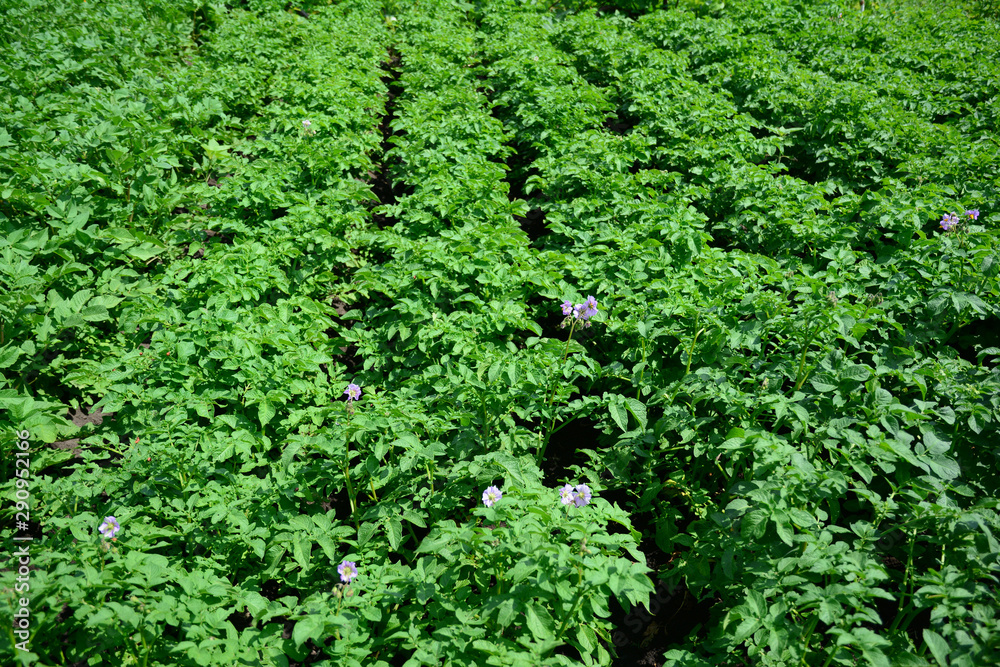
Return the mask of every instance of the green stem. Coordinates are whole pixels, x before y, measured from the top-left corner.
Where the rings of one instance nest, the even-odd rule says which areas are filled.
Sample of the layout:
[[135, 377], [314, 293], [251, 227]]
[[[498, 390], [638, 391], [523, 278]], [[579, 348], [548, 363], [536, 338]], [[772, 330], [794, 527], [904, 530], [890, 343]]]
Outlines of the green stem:
[[642, 359], [643, 367], [640, 373], [639, 381], [639, 385], [637, 388], [637, 392], [636, 399], [639, 400], [641, 399], [641, 388], [642, 382], [644, 377], [645, 365], [647, 358], [646, 343], [645, 339], [642, 339], [643, 358]]
[[[555, 636], [557, 639], [561, 637], [569, 621], [576, 609], [577, 604], [580, 602], [585, 591], [585, 589], [581, 587], [578, 591], [566, 615], [565, 615]], [[582, 579], [582, 569], [579, 573], [578, 586]]]
[[697, 331], [693, 339], [690, 347], [688, 351], [688, 358], [686, 366], [685, 375], [689, 373], [692, 359], [693, 357], [693, 350], [699, 336], [704, 330], [704, 328], [697, 330], [699, 321], [700, 321], [700, 312], [697, 312], [694, 327]]
[[905, 602], [908, 596], [906, 591], [908, 582], [912, 570], [914, 550], [916, 539], [916, 531], [915, 531], [909, 545], [907, 565], [904, 574], [904, 579], [899, 604], [897, 610], [897, 615], [892, 627], [890, 628], [890, 632], [894, 631], [902, 615]]
[[570, 424], [577, 418], [574, 416], [568, 420], [563, 422], [557, 427], [551, 431], [550, 435], [553, 435], [561, 430]]
[[481, 399], [482, 425], [481, 435], [484, 447], [486, 445], [488, 437], [488, 423], [485, 390], [480, 395]]
[[803, 349], [797, 374], [797, 381], [795, 387], [795, 391], [799, 390], [806, 379], [808, 374], [803, 375], [807, 355], [811, 344], [816, 335], [818, 334], [824, 323], [820, 323], [812, 330], [807, 338]]
[[941, 342], [946, 345], [961, 327], [961, 324], [957, 321], [950, 329]]
[[918, 608], [913, 608], [909, 612], [905, 617], [905, 621], [900, 625], [900, 619], [903, 618], [903, 614], [898, 614], [889, 631], [889, 635], [896, 631], [897, 627], [901, 627], [904, 629], [908, 628], [917, 615], [919, 615], [922, 610]]
[[356, 514], [357, 507], [356, 504], [356, 499], [351, 479], [349, 473], [349, 465], [345, 463], [343, 467], [344, 474], [348, 490], [352, 516], [354, 516], [356, 527], [359, 531], [359, 523]]
[[147, 643], [144, 630], [140, 632], [144, 650], [143, 667], [148, 667], [149, 655], [151, 651], [152, 645]]
[[[552, 434], [555, 420], [555, 414], [553, 413], [549, 426], [538, 448], [536, 456], [536, 461], [540, 464], [544, 455], [547, 445]], [[568, 351], [570, 342], [575, 329], [576, 319], [571, 320], [571, 327], [564, 350], [564, 354], [559, 364], [560, 368], [568, 356]], [[546, 403], [546, 408], [550, 407], [556, 391], [555, 382]]]
[[715, 463], [715, 464], [723, 476], [723, 477], [728, 483], [729, 477], [721, 465], [716, 458]]
[[814, 613], [813, 620], [811, 625], [806, 635], [803, 647], [803, 653], [800, 665], [805, 665], [810, 641], [819, 619], [818, 614]]

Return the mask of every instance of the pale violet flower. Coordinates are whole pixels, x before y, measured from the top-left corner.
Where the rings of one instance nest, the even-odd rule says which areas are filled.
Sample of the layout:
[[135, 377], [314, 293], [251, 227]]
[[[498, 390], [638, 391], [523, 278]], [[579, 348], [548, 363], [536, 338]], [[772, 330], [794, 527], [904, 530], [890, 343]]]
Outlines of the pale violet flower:
[[483, 502], [486, 507], [491, 507], [502, 498], [502, 492], [495, 486], [490, 486], [484, 491], [482, 496]]
[[977, 220], [980, 213], [978, 209], [964, 210], [964, 215], [967, 216], [973, 220]]
[[568, 300], [563, 302], [561, 305], [562, 312], [565, 317], [560, 327], [565, 327], [567, 323], [574, 319], [587, 323], [583, 326], [590, 326], [589, 320], [598, 313], [598, 304], [595, 297], [591, 295], [587, 297], [584, 303], [574, 304]]
[[574, 489], [572, 485], [567, 484], [559, 490], [560, 498], [562, 504], [567, 505], [571, 504], [574, 500]]
[[577, 507], [582, 507], [590, 503], [593, 494], [590, 488], [586, 484], [582, 484], [575, 486], [567, 484], [559, 489], [560, 501], [565, 505], [573, 504]]
[[357, 384], [351, 383], [345, 388], [344, 395], [348, 396], [348, 402], [357, 400], [361, 397], [362, 393], [360, 388]]
[[107, 539], [114, 539], [116, 535], [120, 530], [121, 528], [119, 523], [114, 516], [107, 516], [99, 527], [99, 532]]
[[311, 121], [307, 119], [302, 121], [303, 128], [307, 130], [311, 127]]
[[337, 570], [340, 575], [341, 581], [346, 584], [350, 584], [358, 575], [358, 571], [355, 562], [348, 561], [345, 560], [338, 566]]
[[573, 501], [576, 507], [581, 507], [590, 503], [592, 497], [592, 493], [588, 485], [582, 484], [576, 486]]

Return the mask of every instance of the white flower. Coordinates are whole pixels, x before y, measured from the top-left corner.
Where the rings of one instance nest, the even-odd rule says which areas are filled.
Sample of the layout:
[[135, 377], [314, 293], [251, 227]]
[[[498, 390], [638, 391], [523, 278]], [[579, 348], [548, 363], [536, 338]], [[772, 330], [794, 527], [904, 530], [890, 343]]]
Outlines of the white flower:
[[495, 486], [489, 486], [483, 493], [482, 499], [486, 507], [491, 507], [502, 498], [502, 492]]

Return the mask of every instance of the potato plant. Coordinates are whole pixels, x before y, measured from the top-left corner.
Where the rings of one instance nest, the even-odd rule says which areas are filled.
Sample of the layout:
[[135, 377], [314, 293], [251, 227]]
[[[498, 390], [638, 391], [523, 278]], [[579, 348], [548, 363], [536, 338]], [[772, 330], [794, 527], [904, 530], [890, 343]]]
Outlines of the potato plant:
[[772, 0], [655, 2], [395, 0], [192, 2], [0, 0], [0, 227], [0, 415], [5, 561], [0, 573], [4, 665], [325, 665], [383, 667], [454, 665], [985, 665], [1000, 655], [1000, 477], [1000, 213], [1000, 34], [990, 2]]

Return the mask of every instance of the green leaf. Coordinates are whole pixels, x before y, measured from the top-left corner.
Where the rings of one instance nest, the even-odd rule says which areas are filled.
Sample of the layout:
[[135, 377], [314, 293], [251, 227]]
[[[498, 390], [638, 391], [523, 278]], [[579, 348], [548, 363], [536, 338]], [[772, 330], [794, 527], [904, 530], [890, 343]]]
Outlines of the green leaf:
[[508, 626], [512, 623], [516, 616], [514, 609], [514, 602], [513, 598], [506, 597], [500, 604], [498, 610], [498, 622], [501, 628], [504, 628]]
[[262, 429], [266, 426], [276, 414], [276, 410], [269, 400], [263, 400], [258, 407], [258, 416]]
[[501, 362], [498, 360], [491, 365], [488, 371], [487, 376], [489, 383], [493, 383], [499, 375], [501, 368]]
[[793, 533], [787, 514], [781, 510], [775, 510], [772, 518], [775, 523], [778, 536], [783, 542], [789, 546], [794, 546]]
[[21, 349], [11, 344], [9, 344], [0, 350], [0, 369], [7, 368], [13, 364], [21, 354]]
[[293, 556], [301, 568], [303, 572], [307, 572], [310, 564], [312, 541], [308, 535], [299, 534], [295, 536], [292, 542], [293, 550]]
[[862, 478], [866, 484], [870, 483], [874, 476], [874, 474], [872, 470], [866, 463], [849, 458], [848, 462], [856, 473]]
[[584, 650], [584, 654], [593, 654], [597, 647], [597, 637], [593, 629], [586, 625], [580, 625], [577, 629], [577, 639], [580, 645]]
[[296, 645], [300, 646], [310, 639], [315, 640], [321, 640], [324, 627], [324, 623], [320, 614], [312, 614], [297, 621], [292, 634], [292, 638]]
[[863, 365], [855, 364], [850, 364], [843, 369], [841, 377], [860, 382], [866, 382], [872, 374], [869, 368]]
[[390, 546], [393, 550], [397, 550], [402, 540], [402, 523], [397, 519], [393, 518], [389, 518], [386, 523], [387, 532]]
[[834, 391], [838, 388], [837, 385], [832, 384], [822, 381], [818, 379], [813, 379], [809, 382], [817, 391], [822, 393], [826, 393]]
[[130, 248], [126, 250], [126, 254], [141, 261], [146, 262], [162, 253], [163, 249], [147, 243], [142, 244], [142, 245]]
[[83, 319], [90, 322], [95, 322], [107, 320], [109, 316], [108, 311], [104, 306], [90, 305], [81, 310], [80, 314]]
[[647, 415], [646, 406], [638, 400], [633, 398], [626, 398], [626, 404], [630, 413], [636, 418], [639, 423], [640, 428], [645, 429], [647, 425]]
[[554, 623], [553, 619], [547, 610], [535, 602], [529, 602], [525, 611], [526, 619], [526, 623], [529, 629], [538, 641], [545, 641], [554, 638]]
[[747, 593], [747, 598], [746, 602], [748, 607], [757, 619], [764, 619], [767, 614], [767, 606], [766, 601], [762, 594], [754, 590], [749, 590]]
[[742, 621], [737, 628], [734, 634], [734, 641], [737, 643], [741, 643], [751, 636], [762, 625], [761, 621], [755, 618], [747, 618]]
[[628, 414], [621, 404], [617, 402], [617, 396], [609, 405], [609, 409], [611, 416], [617, 425], [624, 431], [628, 432]]
[[368, 522], [361, 524], [361, 525], [358, 531], [358, 537], [357, 546], [360, 548], [369, 541], [376, 531], [377, 527], [377, 524], [372, 522]]
[[258, 592], [254, 591], [242, 591], [237, 598], [238, 602], [243, 604], [252, 615], [256, 617], [265, 609], [269, 606], [270, 601]]
[[733, 515], [738, 516], [742, 515], [750, 506], [746, 499], [738, 498], [729, 502], [725, 509], [727, 514], [733, 513]]
[[944, 638], [936, 632], [926, 627], [922, 632], [925, 641], [937, 663], [941, 667], [948, 667], [948, 656], [950, 652], [948, 645]]

